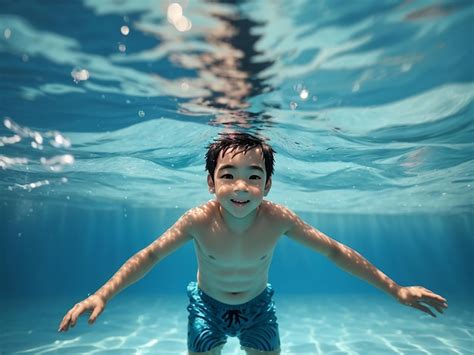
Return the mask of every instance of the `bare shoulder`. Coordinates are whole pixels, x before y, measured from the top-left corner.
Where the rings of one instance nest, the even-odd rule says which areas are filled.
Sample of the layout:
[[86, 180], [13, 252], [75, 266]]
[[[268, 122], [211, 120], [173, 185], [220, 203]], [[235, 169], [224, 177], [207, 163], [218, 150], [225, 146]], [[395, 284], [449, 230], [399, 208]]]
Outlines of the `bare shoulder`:
[[206, 224], [213, 220], [216, 214], [219, 213], [218, 206], [218, 202], [214, 200], [210, 200], [205, 203], [190, 209], [181, 217], [185, 219], [190, 226], [197, 226], [201, 225]]
[[289, 229], [298, 221], [298, 216], [286, 206], [279, 204], [267, 200], [263, 200], [261, 205], [262, 209], [262, 212], [267, 219], [269, 219], [271, 223], [276, 224], [280, 226], [285, 230]]
[[146, 248], [150, 253], [155, 261], [160, 260], [172, 253], [190, 240], [195, 239], [200, 236], [200, 227], [207, 221], [211, 219], [212, 214], [215, 209], [214, 205], [210, 202], [190, 209], [183, 214], [177, 221], [160, 236]]

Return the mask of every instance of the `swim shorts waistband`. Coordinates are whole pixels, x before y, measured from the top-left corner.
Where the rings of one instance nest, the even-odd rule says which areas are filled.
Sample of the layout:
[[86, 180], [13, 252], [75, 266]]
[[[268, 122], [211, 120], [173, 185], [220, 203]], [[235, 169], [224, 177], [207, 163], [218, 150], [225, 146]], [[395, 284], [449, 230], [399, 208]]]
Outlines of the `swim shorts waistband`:
[[236, 304], [234, 305], [221, 302], [215, 299], [207, 294], [198, 286], [197, 282], [193, 281], [188, 284], [187, 289], [188, 295], [192, 294], [196, 294], [200, 296], [205, 302], [212, 304], [219, 307], [233, 307], [237, 308], [249, 306], [263, 299], [266, 299], [274, 294], [273, 286], [269, 283], [267, 283], [267, 286], [261, 293], [251, 300], [241, 304]]

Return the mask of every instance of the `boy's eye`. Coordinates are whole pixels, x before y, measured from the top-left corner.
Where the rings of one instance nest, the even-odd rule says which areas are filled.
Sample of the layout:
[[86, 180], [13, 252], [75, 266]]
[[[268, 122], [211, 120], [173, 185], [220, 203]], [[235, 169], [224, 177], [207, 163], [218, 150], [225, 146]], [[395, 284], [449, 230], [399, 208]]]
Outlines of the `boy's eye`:
[[261, 179], [261, 177], [257, 175], [253, 175], [249, 178], [252, 179], [258, 179], [256, 180]]
[[230, 174], [225, 174], [220, 177], [225, 179], [228, 178], [232, 178], [234, 177]]

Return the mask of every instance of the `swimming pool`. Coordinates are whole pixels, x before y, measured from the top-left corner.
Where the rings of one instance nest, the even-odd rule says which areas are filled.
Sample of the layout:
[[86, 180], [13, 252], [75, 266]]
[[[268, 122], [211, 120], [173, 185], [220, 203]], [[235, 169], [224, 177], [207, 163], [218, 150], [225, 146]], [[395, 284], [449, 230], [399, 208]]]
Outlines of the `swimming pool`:
[[[196, 265], [191, 244], [157, 266], [150, 275], [114, 299], [93, 329], [83, 321], [67, 334], [56, 334], [57, 325], [68, 307], [99, 288], [127, 258], [165, 231], [185, 210], [209, 200], [204, 169], [205, 145], [220, 132], [235, 130], [257, 133], [268, 138], [277, 152], [273, 186], [268, 198], [300, 213], [310, 224], [352, 247], [401, 284], [421, 284], [447, 297], [451, 304], [446, 314], [434, 319], [400, 305], [311, 252], [283, 238], [275, 251], [270, 278], [275, 290], [283, 354], [371, 354], [394, 353], [467, 354], [473, 347], [473, 192], [473, 71], [471, 63], [474, 6], [468, 1], [370, 1], [353, 3], [326, 1], [262, 2], [182, 2], [182, 13], [168, 1], [83, 1], [34, 4], [24, 1], [3, 1], [0, 13], [0, 110], [3, 124], [0, 129], [1, 209], [0, 267], [2, 307], [0, 353], [86, 353], [91, 352], [179, 354], [186, 351], [186, 284], [195, 279]], [[239, 353], [238, 343], [232, 338], [223, 352]]]

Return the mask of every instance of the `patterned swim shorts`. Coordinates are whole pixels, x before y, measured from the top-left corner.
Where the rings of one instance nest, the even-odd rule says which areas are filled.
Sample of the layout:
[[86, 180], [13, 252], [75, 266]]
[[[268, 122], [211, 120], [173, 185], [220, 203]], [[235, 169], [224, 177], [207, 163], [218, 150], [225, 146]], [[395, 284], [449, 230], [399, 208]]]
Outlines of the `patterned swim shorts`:
[[235, 305], [226, 304], [214, 299], [202, 291], [195, 282], [190, 282], [187, 288], [187, 292], [190, 302], [188, 308], [188, 350], [195, 352], [204, 352], [226, 343], [227, 336], [238, 337], [241, 346], [263, 351], [270, 351], [280, 349], [279, 333], [273, 298], [274, 291], [270, 283], [262, 293], [246, 303]]

